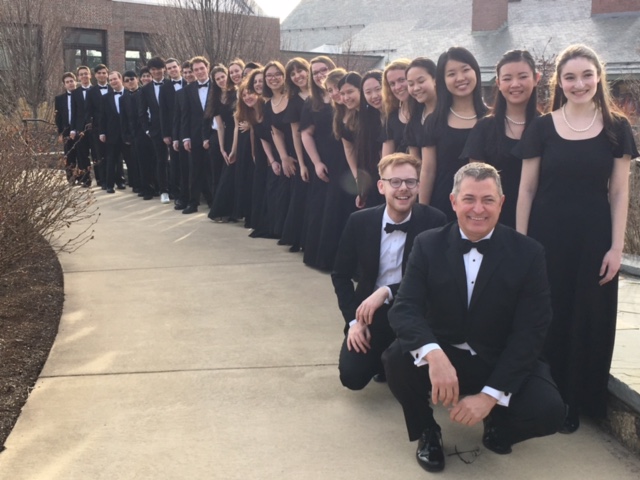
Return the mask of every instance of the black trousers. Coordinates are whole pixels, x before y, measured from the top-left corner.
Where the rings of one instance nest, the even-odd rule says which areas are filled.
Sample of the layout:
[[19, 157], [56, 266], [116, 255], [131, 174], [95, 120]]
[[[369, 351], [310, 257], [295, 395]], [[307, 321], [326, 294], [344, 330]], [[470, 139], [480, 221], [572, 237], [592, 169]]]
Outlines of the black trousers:
[[180, 153], [175, 151], [172, 146], [168, 146], [169, 156], [169, 162], [168, 185], [168, 190], [170, 194], [176, 199], [180, 198], [181, 182], [181, 162]]
[[211, 189], [211, 166], [209, 152], [203, 148], [202, 144], [196, 144], [196, 142], [192, 142], [189, 158], [189, 204], [195, 206], [199, 205], [201, 192], [205, 196], [207, 203], [211, 204], [213, 200]]
[[168, 184], [168, 170], [169, 166], [168, 159], [168, 147], [164, 142], [162, 136], [160, 135], [150, 137], [152, 142], [155, 156], [155, 167], [156, 171], [157, 187], [160, 193], [169, 193]]
[[389, 309], [388, 305], [384, 305], [375, 312], [373, 321], [369, 328], [371, 335], [370, 343], [371, 347], [366, 353], [359, 353], [354, 350], [348, 351], [346, 335], [341, 348], [338, 365], [341, 383], [346, 387], [352, 390], [361, 390], [369, 383], [373, 376], [384, 371], [381, 357], [383, 353], [395, 339], [395, 334], [389, 325], [387, 315]]
[[91, 165], [90, 154], [92, 141], [90, 132], [87, 132], [77, 139], [76, 153], [76, 157], [78, 173], [77, 174], [79, 183], [86, 185], [91, 185], [91, 175], [90, 177]]
[[[512, 445], [531, 438], [549, 435], [557, 432], [564, 422], [565, 407], [558, 390], [551, 377], [548, 365], [538, 360], [534, 370], [525, 380], [518, 392], [513, 394], [508, 407], [495, 406], [490, 414], [492, 423]], [[431, 389], [428, 370], [428, 366], [416, 367], [410, 353], [403, 353], [399, 343], [395, 340], [383, 355], [388, 384], [392, 392], [403, 408], [408, 434], [411, 441], [418, 440], [425, 429], [437, 426], [430, 403]], [[440, 345], [457, 372], [461, 396], [480, 393], [494, 368], [470, 352], [447, 345]]]
[[64, 143], [65, 165], [66, 177], [69, 182], [75, 183], [76, 179], [77, 155], [76, 140], [72, 139], [69, 137], [64, 137]]
[[122, 161], [124, 157], [128, 155], [130, 146], [121, 141], [107, 144], [107, 156], [105, 173], [106, 177], [106, 185], [107, 189], [113, 189], [115, 184], [121, 185], [125, 184]]
[[190, 177], [190, 164], [189, 153], [184, 148], [182, 143], [180, 141], [179, 152], [176, 152], [178, 158], [177, 163], [180, 172], [179, 179], [179, 195], [178, 197], [182, 204], [186, 205], [189, 203], [190, 193], [189, 187]]
[[101, 185], [106, 182], [106, 144], [100, 141], [97, 128], [92, 128], [91, 133], [95, 155], [93, 158], [94, 165], [93, 166], [96, 182]]

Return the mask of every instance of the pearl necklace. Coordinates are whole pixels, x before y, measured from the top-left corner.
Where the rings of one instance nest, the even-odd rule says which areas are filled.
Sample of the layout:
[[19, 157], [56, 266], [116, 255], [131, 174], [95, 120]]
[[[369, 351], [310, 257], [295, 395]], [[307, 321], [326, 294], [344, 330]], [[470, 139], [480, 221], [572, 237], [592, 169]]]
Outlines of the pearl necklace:
[[457, 113], [450, 107], [449, 109], [452, 114], [457, 117], [463, 120], [473, 120], [477, 118], [477, 114], [469, 117], [462, 116]]
[[277, 107], [281, 104], [285, 97], [284, 93], [282, 96], [281, 94], [280, 100], [276, 104], [273, 99], [273, 98], [271, 99], [272, 107]]
[[524, 125], [526, 124], [526, 120], [521, 122], [517, 121], [516, 121], [512, 119], [508, 116], [505, 113], [505, 117], [507, 120], [515, 125]]
[[566, 104], [564, 104], [561, 110], [563, 119], [567, 126], [573, 131], [577, 133], [582, 133], [587, 131], [592, 128], [596, 120], [598, 112], [598, 111], [597, 107], [595, 110], [594, 115], [590, 123], [586, 128], [582, 129], [577, 129], [572, 126], [568, 121], [565, 112], [565, 108]]

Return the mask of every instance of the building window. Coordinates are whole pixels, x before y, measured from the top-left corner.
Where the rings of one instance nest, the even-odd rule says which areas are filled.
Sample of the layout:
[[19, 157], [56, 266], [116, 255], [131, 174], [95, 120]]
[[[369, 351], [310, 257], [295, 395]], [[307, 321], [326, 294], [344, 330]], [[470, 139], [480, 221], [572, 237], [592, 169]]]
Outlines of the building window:
[[106, 64], [106, 32], [101, 30], [77, 29], [68, 29], [65, 34], [64, 47], [64, 57], [65, 69], [68, 71], [74, 71], [78, 66], [83, 65], [93, 68], [100, 64]]
[[146, 65], [147, 61], [153, 56], [150, 48], [149, 36], [147, 34], [134, 32], [125, 32], [125, 70], [138, 70]]

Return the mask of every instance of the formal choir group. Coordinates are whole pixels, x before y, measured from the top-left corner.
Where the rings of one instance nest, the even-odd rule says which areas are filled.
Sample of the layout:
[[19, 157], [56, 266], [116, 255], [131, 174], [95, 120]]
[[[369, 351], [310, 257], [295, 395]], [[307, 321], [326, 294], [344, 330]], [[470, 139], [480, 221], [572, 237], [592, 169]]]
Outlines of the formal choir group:
[[326, 56], [261, 64], [234, 59], [228, 66], [214, 65], [199, 55], [182, 64], [175, 59], [152, 58], [140, 73], [110, 71], [102, 64], [93, 69], [98, 84], [92, 85], [90, 68], [82, 67], [63, 76], [66, 92], [56, 98], [57, 124], [66, 148], [68, 181], [91, 187], [91, 173], [107, 193], [126, 188], [122, 158], [127, 166], [128, 185], [146, 201], [156, 197], [185, 214], [197, 212], [202, 199], [209, 207], [209, 218], [220, 223], [243, 220], [252, 237], [274, 238], [294, 252], [302, 250], [305, 264], [324, 271], [331, 271], [343, 229], [351, 212], [385, 202], [377, 187], [379, 159], [393, 152], [407, 152], [422, 160], [419, 179], [405, 186], [419, 189], [419, 202], [439, 208], [452, 221], [456, 219], [450, 201], [454, 172], [469, 161], [483, 161], [499, 169], [506, 198], [499, 221], [538, 240], [545, 247], [554, 315], [544, 353], [569, 411], [566, 430], [577, 429], [578, 411], [599, 417], [605, 414], [607, 382], [614, 341], [617, 300], [617, 274], [621, 260], [627, 211], [629, 160], [638, 156], [630, 125], [611, 100], [604, 67], [591, 48], [573, 44], [557, 57], [557, 68], [551, 85], [551, 113], [541, 115], [535, 91], [539, 77], [533, 57], [526, 51], [509, 51], [497, 62], [495, 101], [490, 109], [483, 102], [479, 64], [469, 50], [453, 46], [434, 61], [424, 57], [394, 60], [383, 71], [347, 72]]

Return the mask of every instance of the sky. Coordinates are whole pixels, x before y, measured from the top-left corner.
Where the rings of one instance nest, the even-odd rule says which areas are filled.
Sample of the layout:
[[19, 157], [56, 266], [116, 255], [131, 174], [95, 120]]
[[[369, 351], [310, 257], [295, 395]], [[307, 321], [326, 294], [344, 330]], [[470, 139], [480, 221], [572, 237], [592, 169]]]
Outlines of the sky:
[[254, 0], [264, 11], [268, 16], [279, 17], [281, 21], [300, 3], [300, 0]]

